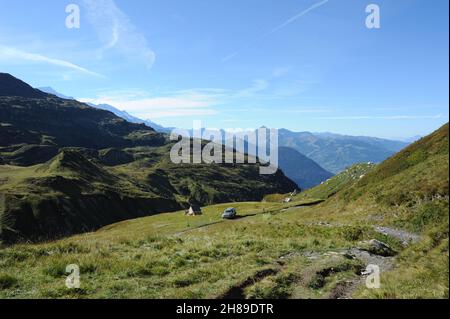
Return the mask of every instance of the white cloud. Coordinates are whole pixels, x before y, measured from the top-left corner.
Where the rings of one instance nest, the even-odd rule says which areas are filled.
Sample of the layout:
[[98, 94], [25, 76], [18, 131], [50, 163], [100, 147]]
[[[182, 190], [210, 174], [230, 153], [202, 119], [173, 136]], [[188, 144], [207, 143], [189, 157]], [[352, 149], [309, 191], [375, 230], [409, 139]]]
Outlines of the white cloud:
[[[162, 91], [150, 93], [140, 89], [108, 90], [97, 93], [97, 97], [80, 99], [80, 101], [98, 104], [108, 104], [125, 111], [135, 116], [146, 119], [152, 119], [168, 117], [198, 116], [205, 115], [214, 115], [220, 113], [215, 107], [219, 105], [223, 106], [227, 106], [227, 111], [233, 111], [231, 104], [236, 103], [242, 104], [242, 100], [259, 98], [261, 93], [265, 91], [270, 87], [270, 79], [254, 79], [251, 85], [245, 88], [235, 90], [219, 88], [197, 88], [174, 91]], [[287, 110], [286, 113], [323, 113], [324, 109], [303, 108], [292, 110]], [[256, 112], [259, 110], [239, 107], [237, 112], [248, 111]], [[271, 111], [262, 107], [260, 111]]]
[[87, 74], [92, 76], [99, 77], [105, 77], [102, 75], [65, 60], [51, 58], [44, 55], [34, 53], [26, 52], [16, 48], [5, 46], [0, 46], [0, 59], [4, 58], [9, 61], [14, 60], [22, 60], [30, 62], [39, 63], [44, 63], [62, 67]]
[[190, 91], [190, 93], [184, 93], [176, 92], [171, 96], [148, 97], [142, 98], [130, 98], [131, 95], [126, 93], [122, 96], [115, 94], [110, 95], [106, 92], [98, 98], [92, 99], [79, 99], [82, 101], [97, 104], [108, 104], [141, 118], [148, 119], [153, 119], [167, 117], [177, 117], [190, 116], [213, 115], [219, 112], [212, 107], [220, 103], [215, 97], [199, 92]]
[[107, 51], [114, 50], [132, 60], [137, 60], [144, 64], [149, 68], [154, 64], [156, 56], [152, 49], [148, 45], [147, 41], [144, 35], [136, 29], [125, 13], [119, 9], [113, 0], [84, 0], [83, 2], [87, 9], [88, 13], [88, 18], [90, 22], [94, 27], [100, 39], [104, 43], [99, 53], [101, 57]]

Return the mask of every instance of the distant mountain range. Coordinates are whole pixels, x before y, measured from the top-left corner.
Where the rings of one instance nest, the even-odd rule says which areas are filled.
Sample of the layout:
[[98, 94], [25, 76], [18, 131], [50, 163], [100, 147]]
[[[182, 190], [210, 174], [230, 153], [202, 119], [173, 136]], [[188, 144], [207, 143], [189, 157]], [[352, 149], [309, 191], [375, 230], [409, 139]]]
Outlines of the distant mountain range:
[[406, 147], [410, 143], [399, 141], [395, 141], [373, 137], [355, 136], [351, 136], [327, 133], [293, 132], [282, 128], [279, 132], [279, 145], [289, 147], [294, 149], [313, 160], [325, 169], [336, 174], [357, 163], [368, 162], [379, 163]]
[[279, 166], [285, 174], [287, 176], [303, 189], [308, 189], [313, 187], [335, 175], [327, 171], [314, 161], [292, 148], [286, 147], [279, 147]]
[[[290, 179], [297, 183], [298, 186], [302, 189], [309, 188], [319, 184], [333, 175], [329, 172], [325, 170], [312, 160], [292, 149], [284, 147], [279, 149], [280, 167]], [[149, 120], [143, 120], [136, 117], [109, 104], [97, 104], [86, 103], [89, 105], [96, 108], [109, 111], [122, 118], [132, 123], [144, 124], [154, 129], [159, 132], [167, 133], [171, 132], [174, 128], [167, 128], [159, 125]], [[56, 91], [50, 87], [42, 87], [38, 89], [47, 93], [52, 94], [65, 99], [74, 99], [69, 97]]]
[[[292, 148], [280, 146], [278, 149], [278, 166], [284, 173], [288, 177], [298, 185], [303, 190], [311, 188], [335, 175], [327, 171], [311, 159], [305, 156]], [[255, 157], [258, 157], [258, 146], [249, 147], [249, 142], [247, 140], [243, 141], [244, 147], [244, 152]], [[221, 142], [225, 145], [225, 140]], [[224, 133], [223, 129], [221, 133]]]
[[65, 99], [69, 99], [73, 100], [76, 98], [68, 96], [67, 96], [58, 92], [51, 87], [38, 87], [37, 89], [43, 92], [54, 95], [60, 98]]
[[[356, 136], [351, 136], [327, 133], [293, 132], [282, 128], [279, 132], [279, 145], [283, 147], [279, 149], [280, 168], [303, 189], [309, 188], [319, 184], [331, 176], [340, 172], [357, 163], [368, 162], [378, 163], [386, 159], [420, 137], [411, 138], [410, 141], [396, 141], [372, 137]], [[133, 123], [144, 124], [151, 127], [160, 132], [169, 133], [173, 128], [164, 127], [151, 121], [138, 118], [109, 104], [88, 104], [96, 108], [109, 111], [122, 118]], [[57, 92], [50, 87], [44, 87], [39, 90], [64, 98], [72, 98]]]

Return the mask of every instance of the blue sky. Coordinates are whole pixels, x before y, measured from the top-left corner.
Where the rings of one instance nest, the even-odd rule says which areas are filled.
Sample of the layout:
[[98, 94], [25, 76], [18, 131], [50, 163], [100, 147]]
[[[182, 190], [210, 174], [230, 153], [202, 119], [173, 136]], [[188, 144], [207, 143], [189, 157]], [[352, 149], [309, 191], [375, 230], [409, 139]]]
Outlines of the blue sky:
[[[49, 85], [60, 92], [86, 101], [108, 103], [139, 117], [152, 120], [167, 126], [191, 127], [193, 120], [201, 120], [205, 126], [223, 128], [254, 128], [262, 125], [299, 131], [329, 132], [395, 138], [427, 134], [448, 121], [449, 86], [448, 0], [378, 0], [277, 0], [133, 0], [70, 0], [12, 1], [0, 0], [0, 71], [11, 73], [36, 87]], [[381, 11], [381, 29], [366, 29], [366, 5], [377, 3]], [[72, 2], [80, 7], [80, 29], [67, 29], [65, 7]]]

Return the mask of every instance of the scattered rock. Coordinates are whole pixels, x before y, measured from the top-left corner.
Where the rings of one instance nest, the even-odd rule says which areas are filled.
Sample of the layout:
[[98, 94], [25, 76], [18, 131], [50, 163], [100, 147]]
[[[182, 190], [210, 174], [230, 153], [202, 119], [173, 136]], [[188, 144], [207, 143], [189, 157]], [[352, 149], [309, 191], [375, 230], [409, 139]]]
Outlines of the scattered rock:
[[295, 252], [291, 252], [289, 253], [288, 253], [279, 257], [279, 260], [282, 260], [292, 258], [300, 255], [299, 253]]
[[361, 242], [361, 246], [360, 249], [364, 250], [372, 254], [380, 256], [387, 257], [395, 256], [396, 252], [388, 245], [387, 244], [382, 242], [375, 239], [372, 239], [372, 240]]
[[391, 228], [387, 227], [382, 227], [380, 226], [375, 228], [376, 231], [385, 235], [393, 237], [401, 241], [404, 246], [406, 246], [411, 243], [415, 243], [419, 241], [421, 237], [420, 235], [401, 230]]

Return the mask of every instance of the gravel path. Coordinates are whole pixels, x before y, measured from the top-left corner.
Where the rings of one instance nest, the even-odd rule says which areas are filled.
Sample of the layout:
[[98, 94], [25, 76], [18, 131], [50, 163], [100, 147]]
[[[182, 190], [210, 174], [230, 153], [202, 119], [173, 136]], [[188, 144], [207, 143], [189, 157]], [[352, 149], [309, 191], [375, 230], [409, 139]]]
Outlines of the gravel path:
[[[394, 267], [394, 257], [386, 257], [372, 254], [366, 251], [356, 248], [352, 248], [346, 252], [346, 254], [363, 261], [366, 266], [371, 265], [376, 265], [379, 267], [381, 277], [384, 272], [388, 271]], [[330, 294], [329, 299], [351, 299], [354, 292], [362, 285], [364, 285], [367, 277], [366, 275], [360, 274], [359, 278], [353, 280], [349, 280], [338, 283]]]
[[375, 229], [376, 231], [385, 235], [390, 236], [396, 238], [400, 240], [404, 246], [406, 246], [411, 243], [415, 243], [419, 241], [421, 238], [421, 236], [417, 234], [401, 230], [395, 229], [394, 228], [377, 226]]
[[[356, 248], [348, 250], [348, 254], [363, 261], [366, 265], [366, 266], [370, 264], [379, 266], [381, 275], [385, 272], [390, 270], [394, 267], [395, 257], [386, 257], [372, 254], [366, 251]], [[331, 294], [330, 298], [341, 299], [351, 299], [353, 294], [359, 286], [365, 284], [366, 276], [362, 275], [357, 279], [343, 282], [338, 284]], [[385, 235], [393, 237], [401, 241], [404, 246], [418, 242], [421, 238], [421, 236], [417, 234], [388, 227], [375, 226], [376, 231]]]

